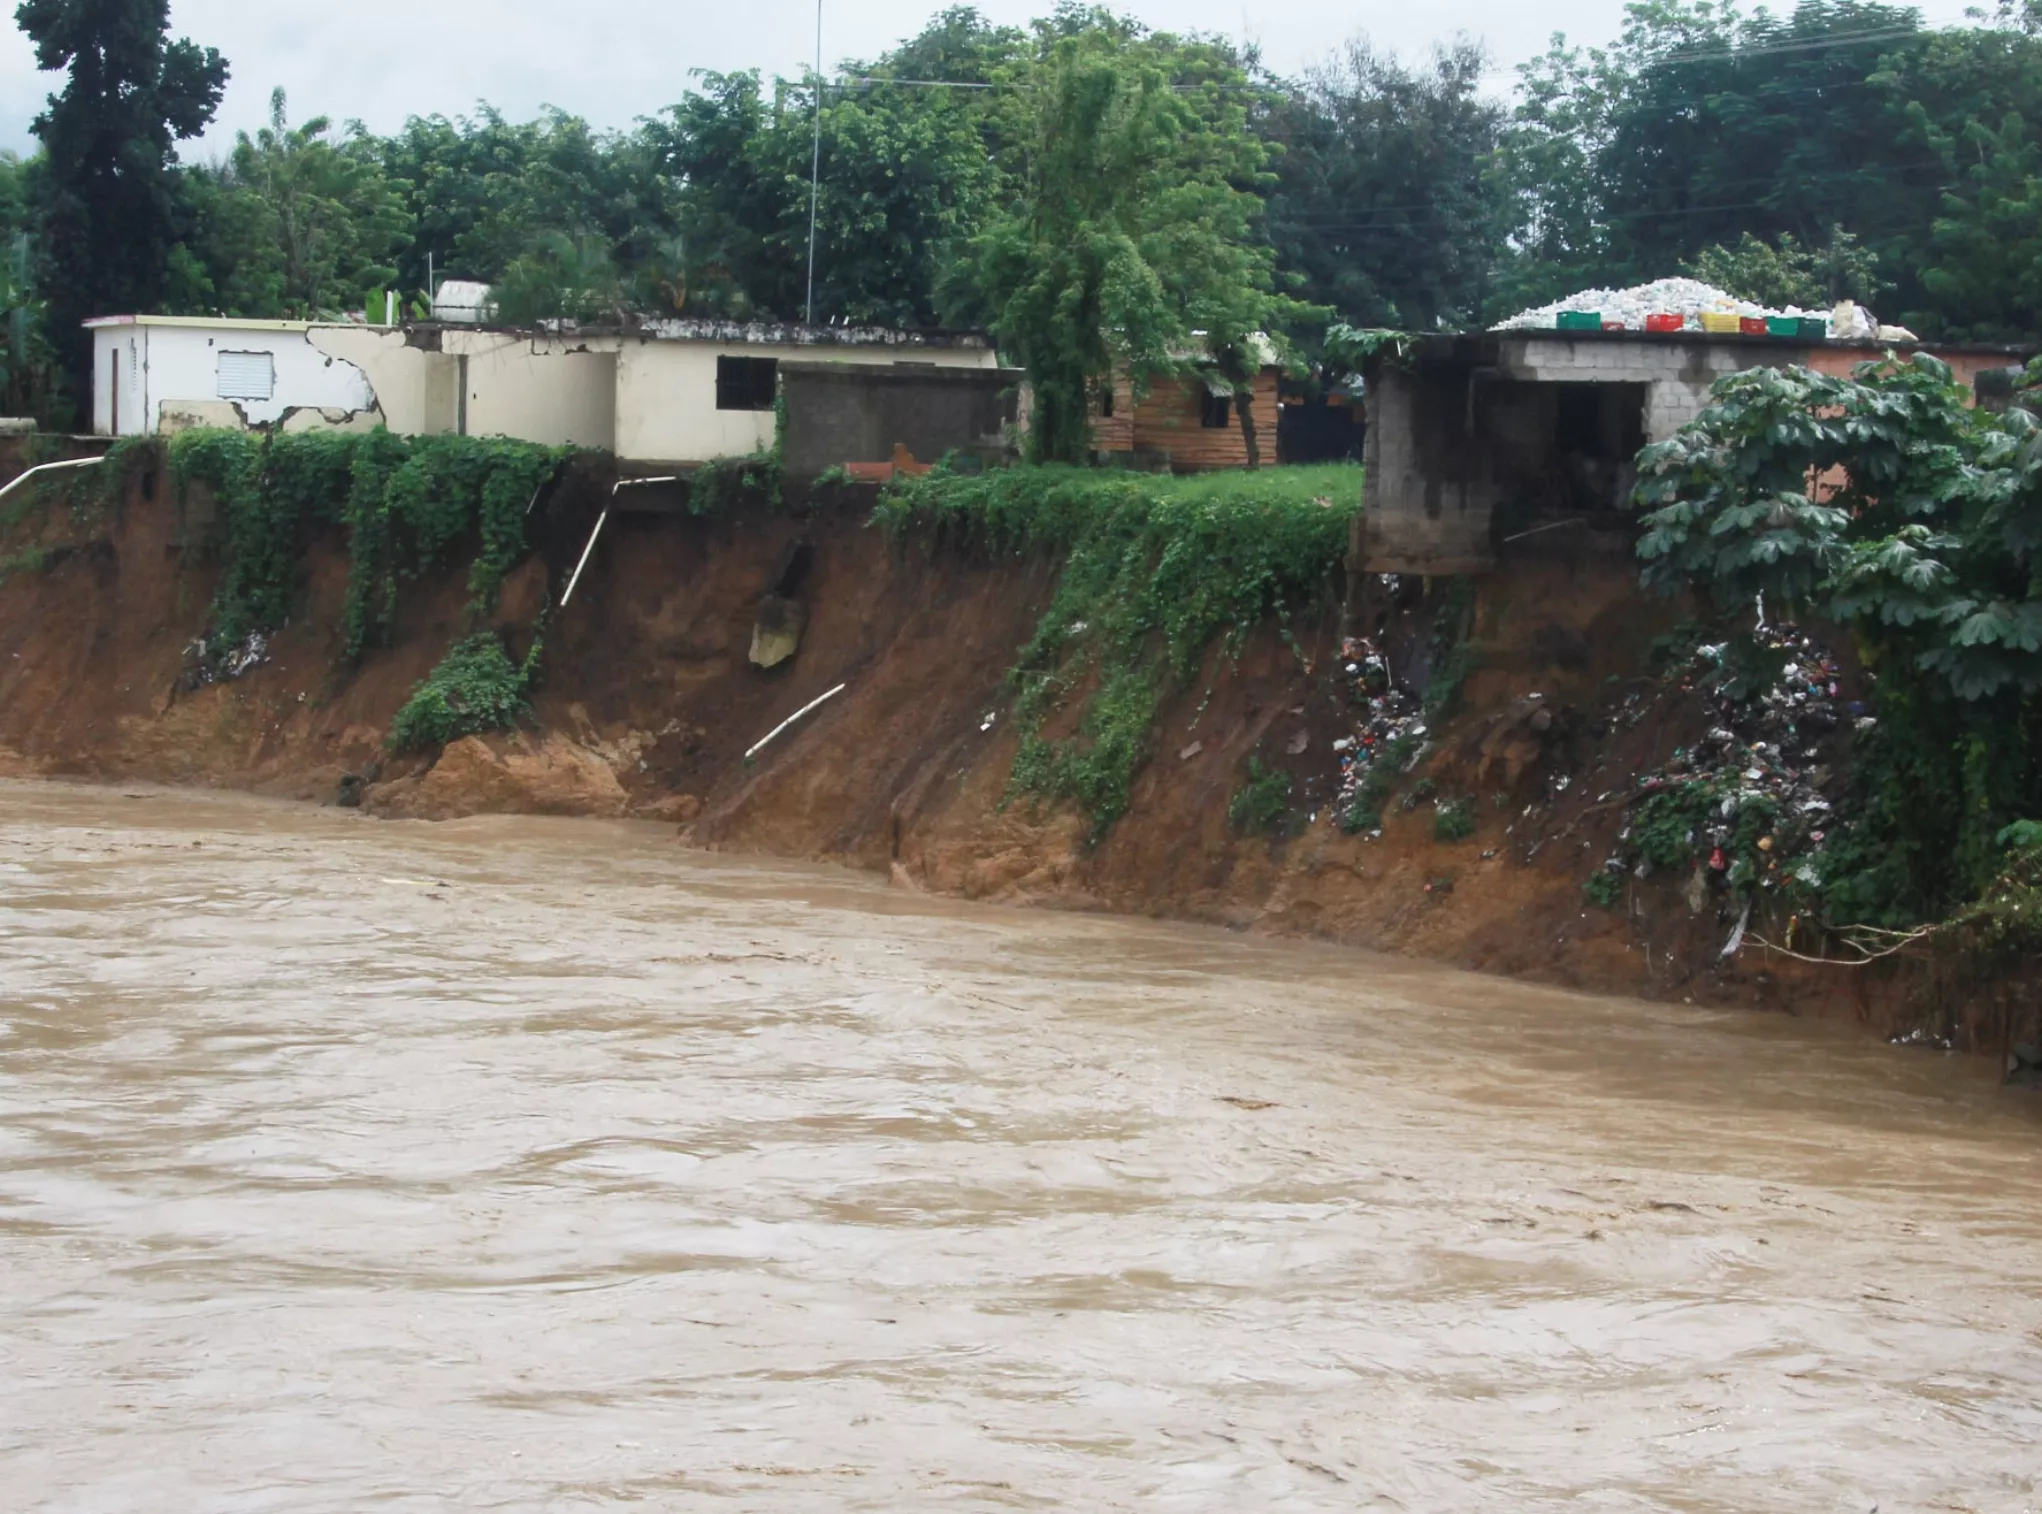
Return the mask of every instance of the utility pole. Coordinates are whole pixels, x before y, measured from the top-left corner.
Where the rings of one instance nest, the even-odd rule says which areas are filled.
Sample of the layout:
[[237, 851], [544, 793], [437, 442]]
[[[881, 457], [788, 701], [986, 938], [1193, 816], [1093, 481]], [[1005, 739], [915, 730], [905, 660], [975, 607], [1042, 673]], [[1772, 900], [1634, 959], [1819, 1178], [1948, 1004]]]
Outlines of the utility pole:
[[816, 53], [813, 79], [814, 99], [814, 123], [811, 188], [811, 217], [808, 260], [806, 323], [813, 326], [815, 315], [815, 279], [819, 201], [823, 48], [823, 0], [817, 0]]

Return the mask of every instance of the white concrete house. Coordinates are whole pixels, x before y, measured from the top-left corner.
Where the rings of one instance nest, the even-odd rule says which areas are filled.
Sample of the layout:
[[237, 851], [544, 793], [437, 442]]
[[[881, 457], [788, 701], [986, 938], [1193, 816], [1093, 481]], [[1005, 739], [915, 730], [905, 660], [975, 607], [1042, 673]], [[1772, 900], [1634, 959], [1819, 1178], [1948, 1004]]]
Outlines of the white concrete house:
[[196, 426], [369, 429], [382, 424], [399, 433], [501, 436], [609, 450], [626, 462], [689, 464], [751, 453], [772, 441], [778, 362], [785, 360], [993, 369], [999, 361], [991, 342], [979, 334], [675, 320], [628, 332], [534, 332], [451, 324], [405, 328], [181, 317], [110, 317], [88, 322], [95, 341], [94, 431], [106, 435], [167, 433]]
[[352, 426], [375, 423], [376, 396], [361, 369], [319, 348], [307, 323], [175, 317], [125, 316], [88, 320], [94, 343], [93, 431], [98, 434], [120, 436], [174, 431], [195, 426]]

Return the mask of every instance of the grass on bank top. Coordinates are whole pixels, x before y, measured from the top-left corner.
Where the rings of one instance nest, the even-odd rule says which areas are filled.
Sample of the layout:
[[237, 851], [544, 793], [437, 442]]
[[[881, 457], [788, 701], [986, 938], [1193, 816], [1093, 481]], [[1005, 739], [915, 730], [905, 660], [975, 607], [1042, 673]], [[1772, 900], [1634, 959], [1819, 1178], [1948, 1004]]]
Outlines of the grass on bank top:
[[1167, 498], [1184, 501], [1246, 499], [1281, 495], [1303, 503], [1329, 497], [1336, 509], [1360, 507], [1364, 470], [1360, 463], [1334, 463], [1269, 466], [1257, 470], [1229, 469], [1181, 476], [1161, 475], [1134, 475], [1154, 478]]
[[[1097, 839], [1126, 811], [1134, 776], [1150, 753], [1153, 727], [1165, 696], [1189, 683], [1215, 640], [1237, 654], [1253, 627], [1273, 616], [1286, 636], [1292, 612], [1333, 595], [1352, 520], [1361, 508], [1362, 469], [1352, 464], [1234, 471], [1186, 477], [1062, 466], [1014, 467], [973, 475], [939, 472], [899, 481], [884, 492], [874, 518], [892, 536], [999, 554], [1049, 554], [1062, 558], [1057, 588], [1011, 673], [1022, 740], [1009, 784], [1013, 793], [1074, 799], [1091, 815]], [[1056, 740], [1042, 735], [1046, 721], [1072, 697], [1082, 697], [1074, 735]]]
[[930, 536], [950, 544], [1019, 552], [1068, 549], [1110, 520], [1136, 517], [1153, 526], [1175, 521], [1177, 531], [1255, 527], [1282, 532], [1298, 529], [1315, 536], [1345, 522], [1361, 508], [1364, 469], [1343, 463], [1228, 470], [1181, 476], [1119, 468], [1092, 468], [1057, 464], [1012, 466], [970, 475], [939, 470], [923, 477], [897, 479], [883, 494], [874, 521], [895, 536]]

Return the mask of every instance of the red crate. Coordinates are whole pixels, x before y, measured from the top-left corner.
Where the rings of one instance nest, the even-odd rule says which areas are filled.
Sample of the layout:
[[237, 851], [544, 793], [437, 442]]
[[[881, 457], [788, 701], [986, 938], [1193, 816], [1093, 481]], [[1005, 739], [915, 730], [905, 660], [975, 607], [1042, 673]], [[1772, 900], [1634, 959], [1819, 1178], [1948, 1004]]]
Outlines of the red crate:
[[1768, 324], [1766, 319], [1762, 317], [1751, 317], [1747, 316], [1740, 319], [1740, 330], [1742, 334], [1763, 336], [1768, 334]]
[[1651, 314], [1646, 317], [1645, 329], [1649, 332], [1669, 333], [1682, 331], [1685, 326], [1685, 318], [1681, 315], [1669, 313]]

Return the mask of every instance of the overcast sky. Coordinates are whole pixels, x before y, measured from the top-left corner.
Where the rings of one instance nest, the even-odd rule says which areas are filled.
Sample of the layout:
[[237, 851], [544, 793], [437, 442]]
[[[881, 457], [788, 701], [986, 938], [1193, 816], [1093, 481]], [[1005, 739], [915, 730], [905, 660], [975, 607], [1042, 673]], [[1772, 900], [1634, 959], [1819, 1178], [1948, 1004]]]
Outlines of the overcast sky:
[[[550, 103], [606, 126], [625, 126], [681, 96], [694, 69], [798, 73], [814, 54], [815, 0], [396, 0], [353, 0], [345, 6], [285, 6], [254, 0], [172, 0], [173, 32], [223, 51], [233, 74], [218, 126], [196, 152], [204, 158], [231, 145], [234, 132], [261, 124], [272, 87], [287, 88], [293, 120], [321, 113], [388, 132], [412, 114], [459, 114], [485, 99], [519, 119]], [[1221, 0], [1126, 0], [1115, 6], [1163, 29], [1219, 32], [1258, 43], [1278, 70], [1295, 71], [1359, 32], [1407, 54], [1460, 30], [1488, 41], [1501, 67], [1534, 55], [1554, 29], [1594, 42], [1615, 36], [1623, 0], [1285, 0], [1279, 4]], [[918, 30], [941, 0], [825, 0], [824, 50], [829, 67], [845, 57], [871, 57]], [[0, 148], [28, 149], [28, 125], [58, 76], [38, 76], [28, 41], [10, 24], [0, 24]], [[997, 22], [1018, 22], [1049, 9], [1051, 0], [981, 0], [979, 9]]]

